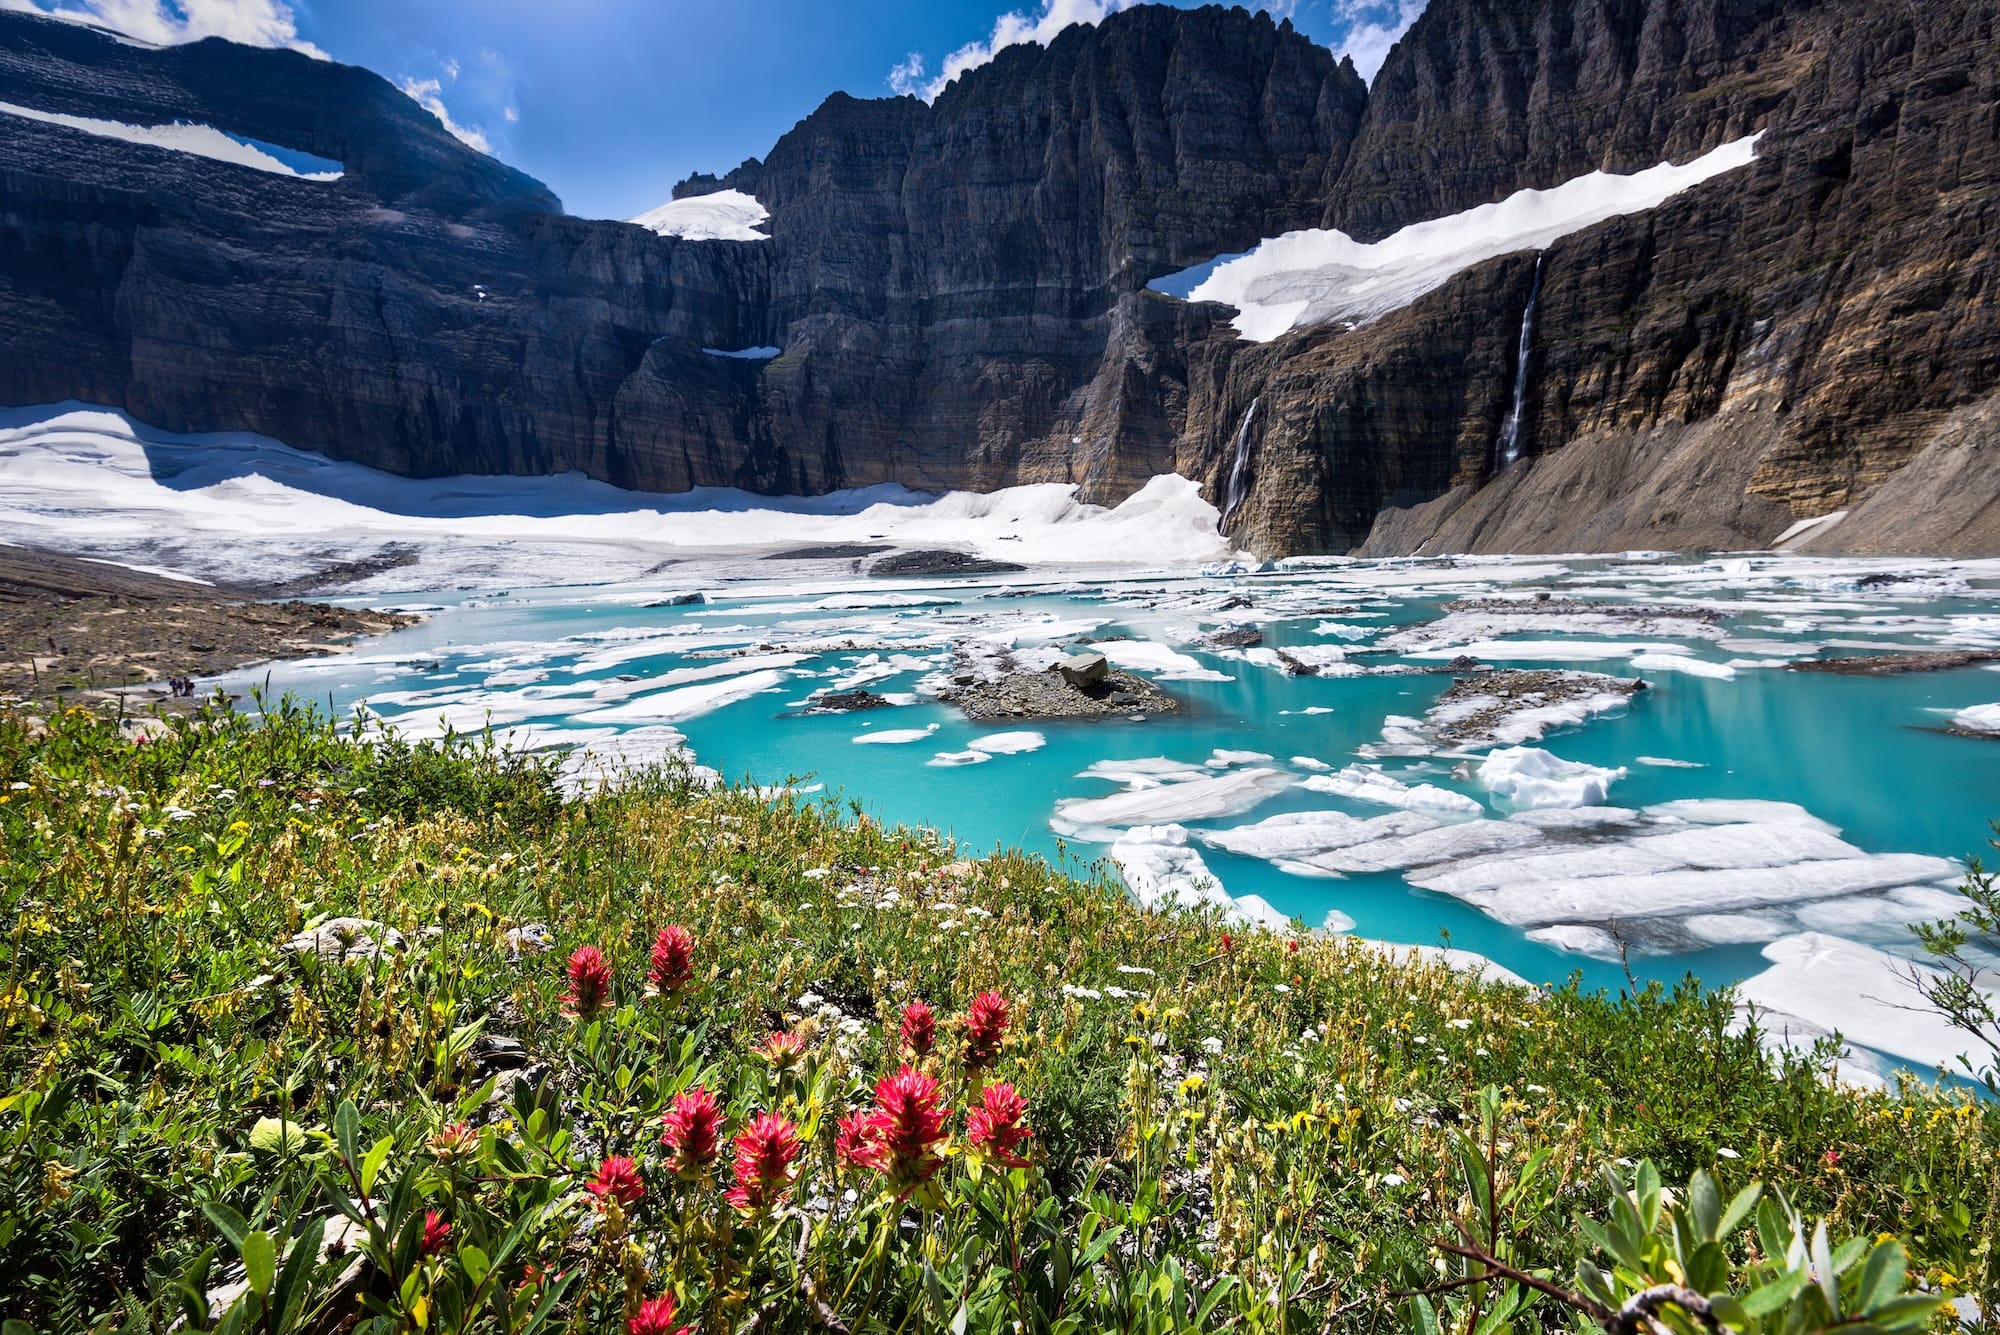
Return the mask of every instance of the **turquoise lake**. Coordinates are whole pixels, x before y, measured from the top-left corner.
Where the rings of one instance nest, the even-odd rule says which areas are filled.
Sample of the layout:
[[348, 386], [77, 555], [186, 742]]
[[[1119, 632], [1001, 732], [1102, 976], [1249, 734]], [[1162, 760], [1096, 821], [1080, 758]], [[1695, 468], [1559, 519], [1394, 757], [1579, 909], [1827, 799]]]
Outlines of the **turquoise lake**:
[[[2000, 672], [1984, 667], [1869, 678], [1786, 670], [1785, 661], [1865, 652], [2000, 648], [2000, 572], [1985, 564], [1853, 563], [1780, 558], [1704, 563], [1665, 559], [1545, 559], [1464, 563], [1315, 563], [1265, 574], [867, 582], [835, 570], [786, 579], [698, 581], [701, 605], [654, 607], [682, 583], [375, 597], [370, 603], [431, 607], [424, 622], [342, 657], [286, 664], [231, 679], [231, 688], [292, 692], [348, 715], [364, 700], [390, 725], [419, 734], [493, 724], [514, 744], [590, 741], [671, 723], [700, 764], [762, 784], [820, 785], [883, 820], [941, 827], [973, 851], [1016, 844], [1083, 867], [1107, 856], [1107, 843], [1063, 839], [1050, 827], [1058, 802], [1120, 791], [1083, 771], [1104, 761], [1209, 762], [1217, 751], [1262, 753], [1289, 780], [1247, 808], [1184, 823], [1195, 833], [1314, 810], [1379, 818], [1385, 807], [1299, 786], [1296, 781], [1367, 758], [1404, 784], [1431, 783], [1505, 811], [1451, 753], [1374, 755], [1392, 715], [1419, 720], [1453, 681], [1451, 673], [1385, 674], [1439, 660], [1368, 649], [1398, 631], [1439, 621], [1454, 600], [1555, 598], [1597, 608], [1680, 610], [1709, 618], [1705, 634], [1666, 640], [1585, 615], [1572, 630], [1512, 632], [1505, 613], [1441, 622], [1497, 667], [1569, 668], [1649, 681], [1625, 708], [1554, 729], [1529, 744], [1569, 761], [1618, 771], [1605, 803], [1629, 811], [1689, 800], [1750, 799], [1795, 804], [1862, 852], [1962, 858], [1981, 852], [2000, 807], [2000, 740], [1946, 731], [1957, 712], [2000, 701]], [[1313, 928], [1329, 919], [1372, 939], [1474, 950], [1528, 979], [1624, 984], [1618, 961], [1545, 944], [1461, 899], [1412, 886], [1401, 871], [1311, 876], [1209, 845], [1200, 856], [1230, 896], [1255, 895]], [[1146, 674], [1187, 703], [1185, 713], [1135, 720], [976, 724], [919, 691], [959, 645], [987, 634], [1012, 646], [1028, 667], [1079, 644], [1145, 646], [1171, 663]], [[1352, 676], [1299, 676], [1203, 646], [1202, 637], [1221, 625], [1257, 626], [1266, 648], [1344, 647]], [[1757, 940], [1630, 955], [1638, 976], [1736, 981], [1764, 967]], [[811, 692], [856, 683], [906, 704], [850, 714], [803, 713]], [[994, 733], [1039, 733], [1042, 745], [963, 765], [930, 763]], [[1654, 663], [1682, 654], [1702, 670], [1634, 670], [1635, 646]], [[1860, 936], [1894, 952], [1908, 948], [1878, 922]], [[930, 732], [899, 744], [856, 744], [872, 732]], [[700, 692], [726, 683], [713, 707], [685, 699], [690, 677]], [[765, 690], [728, 699], [756, 671]], [[646, 700], [679, 699], [649, 721]]]

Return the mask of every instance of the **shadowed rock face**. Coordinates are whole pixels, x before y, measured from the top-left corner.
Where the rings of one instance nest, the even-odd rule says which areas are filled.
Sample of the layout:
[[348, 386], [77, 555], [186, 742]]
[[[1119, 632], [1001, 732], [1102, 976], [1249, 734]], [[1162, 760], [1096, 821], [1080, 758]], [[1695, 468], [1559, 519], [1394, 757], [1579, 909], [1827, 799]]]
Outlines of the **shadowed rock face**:
[[[1854, 0], [1434, 0], [1368, 89], [1326, 51], [1260, 14], [1142, 7], [1000, 56], [937, 100], [831, 98], [759, 160], [676, 190], [745, 189], [771, 211], [768, 242], [680, 241], [623, 224], [567, 218], [540, 184], [464, 147], [385, 81], [350, 67], [215, 42], [142, 49], [69, 25], [0, 12], [0, 101], [141, 124], [188, 119], [343, 162], [342, 179], [319, 184], [0, 116], [0, 402], [98, 401], [169, 429], [246, 429], [406, 474], [582, 471], [621, 485], [669, 491], [704, 484], [801, 494], [890, 480], [928, 489], [1068, 480], [1107, 503], [1167, 470], [1202, 479], [1220, 509], [1242, 437], [1245, 492], [1231, 531], [1258, 552], [1741, 546], [1765, 542], [1803, 516], [1853, 510], [1807, 545], [1984, 550], [2000, 545], [1996, 259], [1995, 14], [1977, 0], [1890, 7]], [[1496, 480], [1495, 441], [1510, 403], [1533, 255], [1502, 256], [1361, 330], [1307, 329], [1261, 345], [1236, 339], [1226, 308], [1147, 293], [1147, 280], [1299, 226], [1337, 225], [1362, 238], [1600, 168], [1629, 171], [1761, 130], [1757, 163], [1641, 214], [1570, 236], [1548, 250], [1530, 353], [1520, 462]], [[782, 349], [771, 361], [706, 355], [755, 345]]]

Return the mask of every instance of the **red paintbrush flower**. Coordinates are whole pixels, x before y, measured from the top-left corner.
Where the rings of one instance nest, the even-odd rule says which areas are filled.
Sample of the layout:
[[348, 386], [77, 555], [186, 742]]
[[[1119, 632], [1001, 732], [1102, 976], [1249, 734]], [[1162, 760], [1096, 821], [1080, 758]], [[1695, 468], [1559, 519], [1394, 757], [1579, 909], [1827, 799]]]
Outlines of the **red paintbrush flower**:
[[1220, 938], [1220, 949], [1222, 953], [1227, 954], [1233, 952], [1233, 937], [1229, 932], [1223, 932]]
[[798, 1065], [806, 1052], [806, 1041], [803, 1035], [790, 1031], [774, 1031], [756, 1051], [758, 1055], [771, 1064], [775, 1071], [787, 1071]]
[[566, 1010], [582, 1019], [591, 1019], [611, 1001], [612, 973], [602, 953], [596, 946], [578, 947], [569, 958], [567, 969], [569, 989], [563, 999]]
[[684, 928], [676, 925], [663, 928], [658, 932], [650, 954], [649, 983], [654, 991], [663, 995], [672, 995], [692, 980], [694, 943], [691, 934]]
[[697, 1086], [676, 1096], [672, 1106], [664, 1115], [662, 1143], [672, 1152], [671, 1161], [674, 1171], [684, 1176], [696, 1176], [717, 1159], [723, 1111], [717, 1100], [702, 1087]]
[[628, 1320], [628, 1335], [689, 1335], [690, 1328], [673, 1326], [677, 1305], [672, 1294], [668, 1293], [641, 1303], [636, 1314]]
[[448, 1238], [454, 1227], [435, 1210], [427, 1210], [419, 1249], [424, 1257], [434, 1257], [444, 1250], [448, 1244]]
[[873, 1132], [872, 1118], [868, 1113], [856, 1112], [842, 1116], [838, 1121], [835, 1148], [836, 1155], [841, 1163], [873, 1168], [877, 1166], [878, 1151]]
[[987, 1159], [1013, 1167], [1025, 1166], [1027, 1161], [1018, 1152], [1033, 1133], [1025, 1122], [1026, 1103], [1010, 1083], [988, 1085], [982, 1092], [982, 1106], [969, 1113], [967, 1121], [967, 1138], [973, 1149]]
[[631, 1158], [622, 1156], [609, 1156], [602, 1162], [593, 1176], [584, 1186], [587, 1191], [603, 1200], [614, 1199], [624, 1206], [632, 1204], [644, 1196], [644, 1184], [636, 1165]]
[[764, 1112], [753, 1119], [735, 1139], [735, 1184], [725, 1196], [730, 1204], [746, 1214], [759, 1213], [777, 1203], [791, 1186], [794, 1174], [793, 1166], [801, 1151], [797, 1128], [783, 1116]]
[[965, 1060], [967, 1066], [975, 1071], [991, 1066], [997, 1060], [1008, 1022], [1009, 1008], [1007, 1001], [997, 992], [987, 991], [974, 998], [967, 1017]]
[[935, 1014], [925, 1002], [919, 1000], [908, 1003], [901, 1014], [900, 1033], [903, 1046], [914, 1058], [921, 1059], [931, 1053], [935, 1038]]

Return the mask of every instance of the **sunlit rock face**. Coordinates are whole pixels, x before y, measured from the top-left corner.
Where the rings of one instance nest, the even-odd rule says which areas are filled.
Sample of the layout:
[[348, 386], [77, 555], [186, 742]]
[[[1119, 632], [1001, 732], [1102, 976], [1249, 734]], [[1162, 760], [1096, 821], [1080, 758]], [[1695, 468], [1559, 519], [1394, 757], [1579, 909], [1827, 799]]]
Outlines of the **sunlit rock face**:
[[[1198, 479], [1237, 544], [1256, 552], [1745, 547], [1770, 542], [1804, 519], [1847, 512], [1793, 539], [1800, 549], [2000, 550], [2000, 471], [1978, 464], [2000, 421], [1994, 270], [1991, 17], [1969, 0], [1913, 7], [1773, 0], [1747, 5], [1435, 0], [1367, 87], [1327, 51], [1261, 14], [1141, 6], [1038, 46], [1012, 47], [926, 103], [834, 96], [756, 162], [686, 183], [635, 224], [567, 218], [541, 185], [467, 148], [380, 78], [345, 66], [214, 42], [156, 51], [21, 14], [0, 14], [0, 84], [27, 115], [0, 126], [0, 401], [107, 403], [169, 430], [257, 430], [292, 444], [414, 475], [580, 471], [618, 485], [666, 492], [709, 484], [801, 495], [890, 481], [934, 491], [1075, 482], [1084, 501], [1113, 504], [1166, 472]], [[1378, 248], [1531, 192], [1576, 193], [1579, 180], [1686, 169], [1728, 150], [1738, 157], [1657, 200], [1464, 254], [1365, 309], [1326, 302], [1244, 334], [1245, 307], [1148, 290], [1161, 277], [1310, 228]], [[78, 129], [51, 116], [150, 128], [184, 121], [338, 166], [297, 176]]]

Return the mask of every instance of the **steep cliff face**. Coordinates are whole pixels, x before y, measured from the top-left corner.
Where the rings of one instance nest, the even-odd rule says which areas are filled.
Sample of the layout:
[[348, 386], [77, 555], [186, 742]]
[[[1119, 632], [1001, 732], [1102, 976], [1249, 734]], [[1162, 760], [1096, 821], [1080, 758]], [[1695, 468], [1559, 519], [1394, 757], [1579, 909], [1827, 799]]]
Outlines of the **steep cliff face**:
[[[143, 125], [186, 119], [341, 162], [340, 180], [307, 181], [0, 114], [0, 402], [91, 399], [172, 429], [244, 428], [404, 473], [585, 471], [622, 485], [665, 490], [715, 484], [794, 494], [891, 480], [929, 489], [1069, 480], [1108, 503], [1165, 470], [1201, 478], [1242, 544], [1260, 552], [1743, 546], [1766, 543], [1799, 519], [1852, 510], [1808, 545], [1984, 550], [2000, 546], [2000, 304], [1996, 9], [1985, 0], [1889, 7], [1862, 0], [1434, 0], [1368, 88], [1328, 52], [1261, 14], [1141, 7], [1002, 54], [936, 100], [831, 98], [758, 160], [675, 191], [743, 190], [769, 210], [768, 241], [691, 241], [566, 216], [541, 185], [461, 145], [409, 100], [367, 71], [215, 42], [155, 51], [24, 15], [0, 13], [0, 102]], [[1295, 228], [1334, 225], [1361, 239], [1589, 173], [1684, 160], [1759, 132], [1754, 165], [1547, 247], [1484, 262], [1383, 319], [1244, 342], [1223, 307], [1148, 292], [1148, 280]], [[1500, 432], [1518, 399], [1518, 461], [1506, 468]], [[770, 360], [715, 355], [763, 345], [781, 350]]]
[[[299, 445], [409, 473], [586, 471], [623, 485], [664, 490], [719, 484], [792, 494], [892, 480], [917, 486], [988, 488], [1026, 480], [1075, 480], [1111, 500], [1169, 466], [1180, 421], [1177, 352], [1188, 313], [1139, 294], [1149, 277], [1314, 219], [1367, 99], [1355, 73], [1294, 32], [1238, 11], [1146, 9], [1003, 55], [931, 105], [836, 96], [727, 184], [753, 190], [771, 212], [769, 242], [691, 241], [562, 216], [541, 186], [459, 145], [389, 85], [367, 72], [214, 42], [157, 52], [27, 16], [0, 15], [9, 99], [44, 110], [150, 124], [182, 118], [340, 160], [347, 174], [334, 183], [297, 180], [10, 116], [0, 150], [0, 400], [93, 399], [172, 428], [251, 427]], [[782, 348], [770, 362], [713, 355], [756, 345]]]
[[[1991, 446], [1990, 415], [1972, 411], [2000, 385], [1995, 224], [2000, 221], [1994, 9], [1990, 5], [1573, 4], [1434, 4], [1385, 64], [1327, 217], [1366, 236], [1598, 168], [1629, 171], [1762, 130], [1753, 168], [1704, 184], [1651, 213], [1602, 224], [1550, 247], [1529, 361], [1520, 471], [1488, 486], [1517, 358], [1490, 333], [1518, 327], [1530, 278], [1512, 259], [1481, 266], [1418, 305], [1446, 327], [1425, 333], [1398, 385], [1358, 396], [1338, 421], [1339, 450], [1401, 462], [1364, 480], [1363, 493], [1394, 509], [1379, 526], [1331, 518], [1315, 532], [1284, 513], [1250, 525], [1251, 541], [1275, 549], [1350, 545], [1374, 528], [1366, 552], [1763, 546], [1798, 520], [1854, 507], [1927, 449], [1947, 452], [1925, 468], [1975, 490], [1956, 519], [1912, 501], [1896, 521], [1827, 527], [1807, 541], [1818, 549], [1883, 547], [1893, 527], [1899, 549], [1988, 550], [2000, 500], [2000, 468], [1965, 468], [1966, 451]], [[1304, 334], [1269, 421], [1302, 416], [1284, 443], [1343, 473], [1334, 457], [1310, 447], [1330, 385], [1296, 376], [1322, 335]], [[1388, 321], [1336, 338], [1373, 346], [1332, 359], [1353, 366], [1408, 344], [1403, 325]], [[1418, 392], [1434, 400], [1412, 424], [1378, 425], [1385, 407]], [[1438, 500], [1411, 513], [1410, 494]]]

